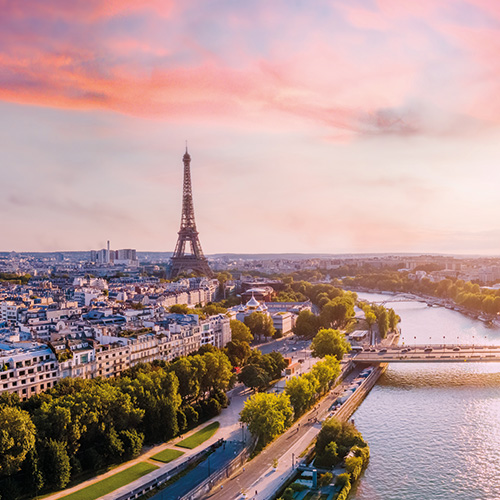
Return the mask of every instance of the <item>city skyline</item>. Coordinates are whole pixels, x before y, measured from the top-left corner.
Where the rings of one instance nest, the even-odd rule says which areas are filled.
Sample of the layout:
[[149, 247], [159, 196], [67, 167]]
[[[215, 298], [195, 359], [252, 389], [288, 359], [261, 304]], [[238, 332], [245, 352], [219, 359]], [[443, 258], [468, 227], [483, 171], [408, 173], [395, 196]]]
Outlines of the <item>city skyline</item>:
[[187, 138], [192, 159], [193, 194], [198, 228], [205, 253], [415, 253], [498, 254], [500, 231], [495, 205], [500, 151], [497, 49], [500, 43], [500, 8], [486, 0], [420, 2], [403, 5], [392, 0], [345, 2], [250, 2], [243, 4], [220, 1], [208, 5], [201, 2], [89, 2], [0, 2], [0, 84], [2, 187], [1, 251], [46, 251], [103, 249], [110, 238], [117, 248], [172, 252], [175, 248], [182, 204], [182, 156]]

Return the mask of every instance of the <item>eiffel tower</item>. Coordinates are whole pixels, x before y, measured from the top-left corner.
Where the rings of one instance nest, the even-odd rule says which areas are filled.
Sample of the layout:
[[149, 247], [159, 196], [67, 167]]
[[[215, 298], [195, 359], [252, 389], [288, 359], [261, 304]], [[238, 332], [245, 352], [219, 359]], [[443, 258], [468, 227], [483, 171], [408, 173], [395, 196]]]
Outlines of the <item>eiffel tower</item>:
[[[203, 253], [196, 228], [192, 195], [190, 164], [191, 158], [188, 152], [186, 144], [186, 151], [183, 157], [184, 168], [183, 197], [181, 223], [178, 239], [174, 253], [171, 259], [171, 264], [170, 277], [173, 278], [183, 272], [189, 273], [193, 272], [211, 277], [212, 273], [207, 260]], [[186, 253], [186, 245], [189, 241], [191, 253]]]

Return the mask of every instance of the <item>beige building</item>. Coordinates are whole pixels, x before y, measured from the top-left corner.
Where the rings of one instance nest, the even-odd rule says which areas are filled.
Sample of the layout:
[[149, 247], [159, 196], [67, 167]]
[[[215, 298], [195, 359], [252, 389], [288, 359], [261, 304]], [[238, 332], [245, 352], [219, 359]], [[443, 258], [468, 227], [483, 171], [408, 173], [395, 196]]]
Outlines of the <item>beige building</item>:
[[59, 379], [59, 374], [58, 363], [55, 355], [47, 345], [34, 342], [18, 342], [4, 341], [0, 343], [0, 392], [8, 392], [12, 394], [18, 394], [21, 400], [25, 400], [31, 396], [39, 393], [54, 386]]

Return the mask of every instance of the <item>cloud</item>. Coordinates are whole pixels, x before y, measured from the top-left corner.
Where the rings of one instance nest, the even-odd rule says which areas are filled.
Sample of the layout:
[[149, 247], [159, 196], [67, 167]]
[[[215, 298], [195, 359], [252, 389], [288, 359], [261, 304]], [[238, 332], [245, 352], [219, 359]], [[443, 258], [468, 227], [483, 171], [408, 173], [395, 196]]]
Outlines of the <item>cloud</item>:
[[219, 1], [210, 10], [198, 3], [110, 1], [54, 0], [43, 2], [29, 1], [22, 4], [6, 1], [0, 2], [0, 99], [23, 104], [82, 110], [104, 110], [161, 120], [237, 123], [250, 127], [284, 125], [283, 117], [321, 126], [325, 131], [322, 137], [349, 139], [382, 135], [408, 136], [470, 133], [470, 128], [500, 125], [497, 107], [491, 106], [500, 69], [495, 59], [500, 43], [499, 31], [480, 24], [465, 25], [465, 6], [475, 11], [481, 20], [498, 14], [498, 9], [481, 0], [459, 3], [422, 1], [408, 6], [394, 0], [379, 0], [369, 8], [363, 2], [341, 3], [304, 10], [287, 2], [270, 3], [255, 10]]

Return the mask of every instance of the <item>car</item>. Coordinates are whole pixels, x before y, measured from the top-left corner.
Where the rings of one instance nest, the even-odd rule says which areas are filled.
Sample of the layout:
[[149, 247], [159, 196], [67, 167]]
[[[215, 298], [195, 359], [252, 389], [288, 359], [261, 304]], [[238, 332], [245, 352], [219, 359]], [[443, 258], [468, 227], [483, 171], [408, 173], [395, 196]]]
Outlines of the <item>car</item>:
[[457, 346], [453, 348], [453, 351], [460, 351], [461, 350], [460, 347]]
[[379, 354], [383, 354], [387, 353], [387, 349], [384, 348], [379, 350]]
[[401, 353], [407, 353], [408, 351], [406, 348], [404, 349], [403, 350], [402, 348]]
[[298, 348], [294, 347], [293, 346], [292, 351], [297, 351], [297, 349]]
[[298, 362], [300, 363], [304, 363], [305, 360], [303, 359], [299, 359]]
[[434, 350], [430, 347], [428, 347], [424, 349], [424, 353], [429, 353], [433, 351]]
[[376, 352], [376, 349], [375, 348], [371, 348], [370, 351], [371, 352]]

